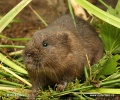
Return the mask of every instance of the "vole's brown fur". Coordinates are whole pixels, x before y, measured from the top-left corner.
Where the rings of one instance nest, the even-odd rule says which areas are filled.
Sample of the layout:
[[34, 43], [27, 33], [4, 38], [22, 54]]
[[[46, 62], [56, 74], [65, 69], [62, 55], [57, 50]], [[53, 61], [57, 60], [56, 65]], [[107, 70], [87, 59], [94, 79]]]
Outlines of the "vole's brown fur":
[[33, 94], [36, 93], [36, 92], [38, 88], [42, 88], [48, 85], [53, 85], [58, 84], [57, 89], [58, 91], [62, 91], [66, 87], [67, 83], [72, 81], [76, 79], [74, 78], [82, 79], [83, 75], [83, 68], [84, 66], [88, 66], [88, 64], [86, 56], [87, 55], [91, 65], [96, 63], [102, 56], [103, 53], [103, 49], [101, 41], [98, 36], [98, 35], [87, 22], [84, 21], [76, 18], [76, 27], [74, 26], [73, 21], [70, 15], [64, 15], [64, 16], [58, 19], [50, 25], [46, 29], [36, 32], [32, 38], [28, 43], [25, 48], [23, 54], [24, 61], [26, 65], [32, 84], [33, 88]]

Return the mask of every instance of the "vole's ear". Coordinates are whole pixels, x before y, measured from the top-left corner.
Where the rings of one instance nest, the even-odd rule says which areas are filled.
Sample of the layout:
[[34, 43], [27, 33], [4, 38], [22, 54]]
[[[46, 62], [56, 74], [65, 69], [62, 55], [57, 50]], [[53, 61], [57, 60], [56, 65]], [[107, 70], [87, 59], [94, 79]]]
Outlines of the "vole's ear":
[[62, 32], [62, 37], [63, 41], [67, 43], [68, 44], [70, 44], [71, 41], [70, 34], [64, 32], [63, 34]]
[[71, 45], [72, 39], [71, 39], [69, 34], [68, 33], [64, 33], [62, 34], [63, 36], [63, 40], [66, 45], [66, 47], [68, 47], [69, 51], [71, 49]]
[[62, 35], [64, 40], [68, 40], [69, 37], [67, 33], [63, 33]]

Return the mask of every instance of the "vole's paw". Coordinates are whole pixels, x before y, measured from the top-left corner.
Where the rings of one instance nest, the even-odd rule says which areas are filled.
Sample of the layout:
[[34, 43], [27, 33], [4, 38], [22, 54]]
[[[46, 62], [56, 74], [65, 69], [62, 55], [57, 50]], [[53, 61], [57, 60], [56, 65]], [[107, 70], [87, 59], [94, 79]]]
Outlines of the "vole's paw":
[[35, 99], [38, 94], [38, 92], [36, 91], [32, 91], [32, 93], [30, 93], [27, 100], [35, 100]]
[[65, 87], [67, 86], [67, 82], [62, 83], [64, 84], [58, 84], [57, 88], [56, 89], [57, 92], [61, 92], [64, 91]]

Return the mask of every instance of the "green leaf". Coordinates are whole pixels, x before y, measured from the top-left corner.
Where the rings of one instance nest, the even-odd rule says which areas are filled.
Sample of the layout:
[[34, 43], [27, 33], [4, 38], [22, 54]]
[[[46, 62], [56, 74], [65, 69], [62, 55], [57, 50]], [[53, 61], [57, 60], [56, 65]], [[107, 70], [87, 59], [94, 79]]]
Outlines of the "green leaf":
[[[114, 16], [104, 11], [93, 5], [86, 0], [75, 0], [77, 4], [78, 4], [84, 8], [89, 12], [90, 12], [97, 17], [110, 24], [119, 28], [120, 28], [120, 18]], [[120, 3], [120, 0], [119, 1]]]
[[115, 9], [116, 11], [116, 13], [120, 19], [120, 0], [118, 0], [118, 2]]
[[117, 12], [119, 11], [117, 11], [111, 7], [108, 7], [108, 8], [107, 12], [111, 14], [112, 15], [117, 16], [115, 17], [120, 17]]
[[33, 0], [22, 0], [21, 2], [10, 11], [0, 20], [0, 34], [2, 31], [13, 19], [24, 7], [32, 1]]
[[107, 12], [115, 16], [120, 18], [120, 0], [119, 0], [117, 4], [115, 9], [114, 9], [110, 6], [108, 6], [108, 8]]
[[[108, 52], [116, 54], [116, 53], [120, 53], [120, 29], [111, 25], [107, 23], [105, 23], [101, 26], [101, 27], [100, 31], [101, 29], [101, 34], [100, 35], [104, 45], [105, 51]], [[116, 10], [112, 9], [114, 8], [108, 7], [108, 13], [109, 13], [115, 16], [120, 17], [120, 7], [117, 6], [120, 6], [120, 0], [119, 1], [115, 9]]]
[[100, 34], [101, 32], [100, 36], [103, 42], [105, 51], [108, 52], [116, 54], [116, 53], [120, 53], [120, 29], [113, 26], [107, 23], [104, 23], [101, 27], [100, 31], [101, 30]]
[[91, 67], [92, 71], [91, 73], [93, 78], [93, 79], [97, 80], [102, 76], [107, 75], [111, 75], [115, 72], [117, 71], [118, 62], [116, 62], [120, 59], [120, 55], [113, 55], [115, 56], [111, 55], [105, 55], [99, 62]]
[[118, 62], [116, 62], [120, 59], [120, 55], [116, 55], [114, 56], [113, 56], [108, 60], [104, 66], [100, 71], [99, 74], [102, 75], [110, 75], [117, 71], [116, 66], [117, 68]]

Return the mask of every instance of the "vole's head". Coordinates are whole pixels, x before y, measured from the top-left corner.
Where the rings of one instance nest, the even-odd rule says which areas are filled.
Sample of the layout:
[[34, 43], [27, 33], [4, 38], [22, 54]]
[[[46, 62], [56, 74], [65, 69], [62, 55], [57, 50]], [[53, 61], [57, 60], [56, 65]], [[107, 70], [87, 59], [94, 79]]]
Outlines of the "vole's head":
[[62, 30], [59, 31], [59, 29], [53, 28], [51, 30], [47, 29], [40, 31], [36, 32], [32, 38], [28, 43], [25, 48], [23, 53], [23, 57], [24, 61], [27, 66], [27, 68], [32, 70], [33, 69], [38, 69], [42, 68], [42, 66], [46, 67], [50, 66], [48, 67], [55, 67], [60, 64], [65, 60], [67, 56], [70, 52], [71, 48], [70, 47], [70, 42], [71, 40], [69, 38], [68, 31]]

